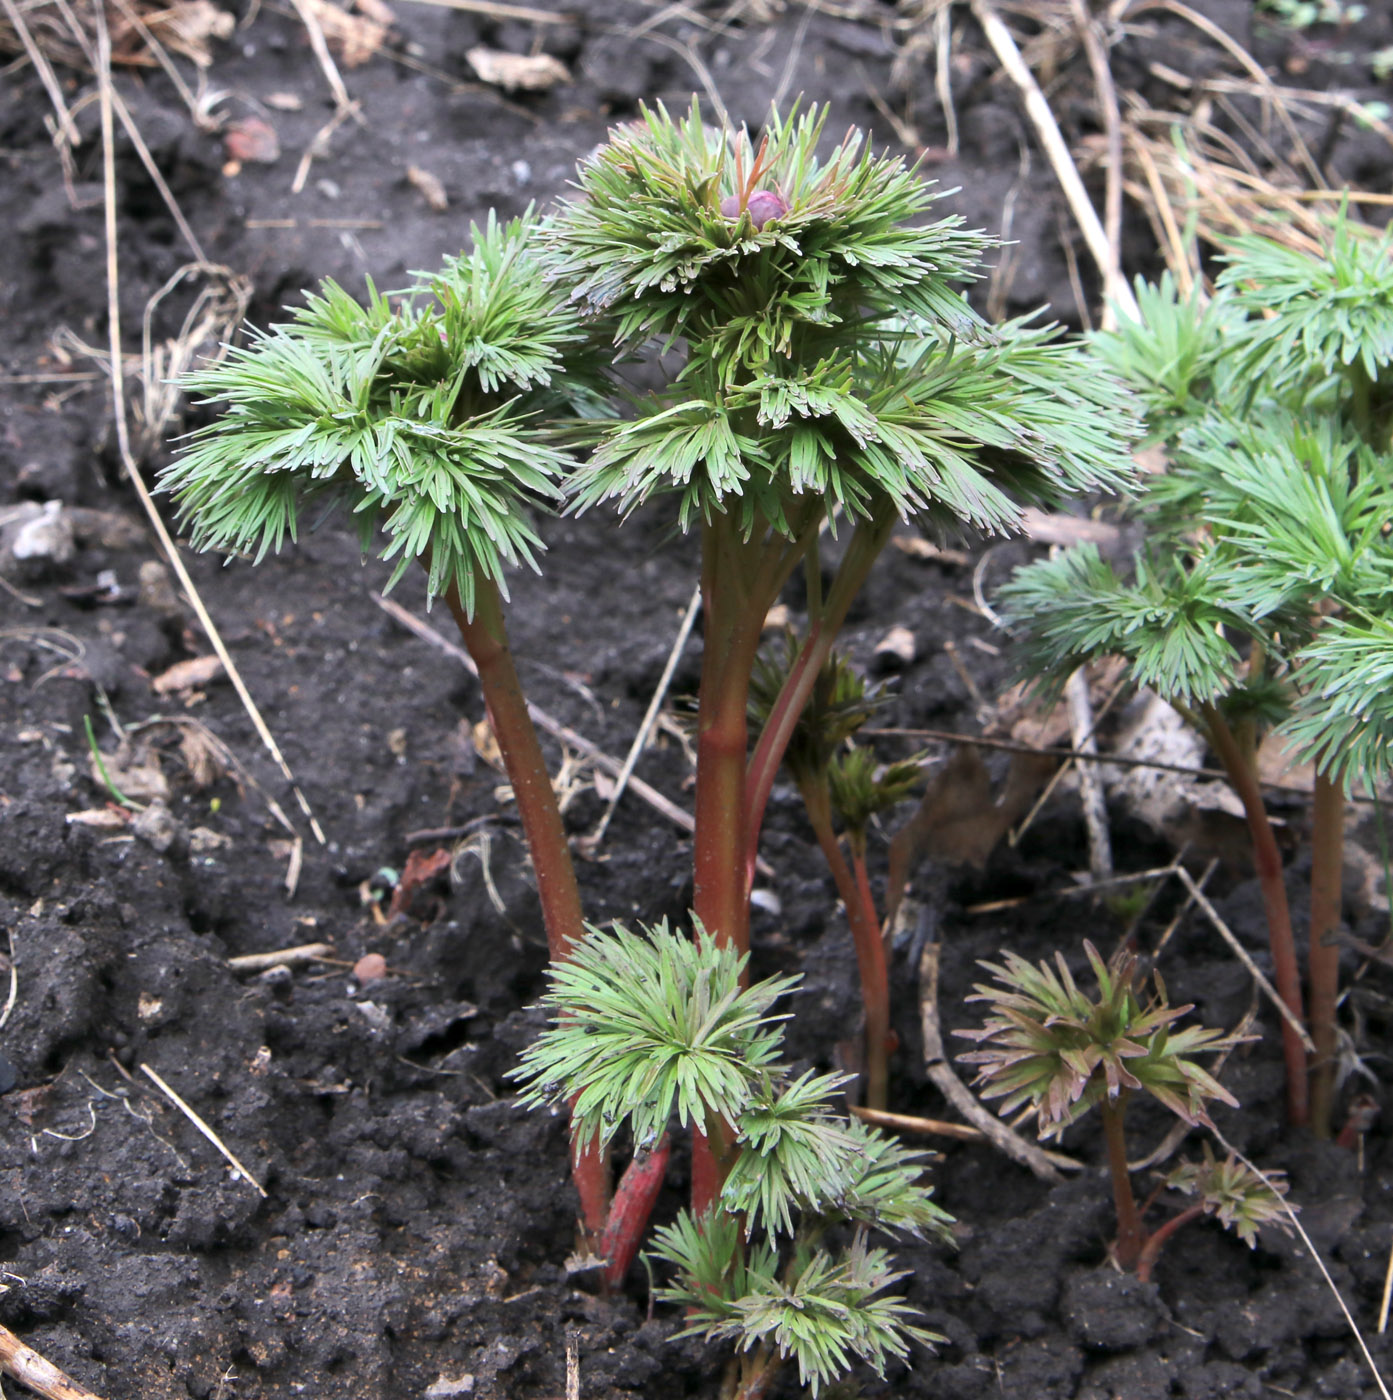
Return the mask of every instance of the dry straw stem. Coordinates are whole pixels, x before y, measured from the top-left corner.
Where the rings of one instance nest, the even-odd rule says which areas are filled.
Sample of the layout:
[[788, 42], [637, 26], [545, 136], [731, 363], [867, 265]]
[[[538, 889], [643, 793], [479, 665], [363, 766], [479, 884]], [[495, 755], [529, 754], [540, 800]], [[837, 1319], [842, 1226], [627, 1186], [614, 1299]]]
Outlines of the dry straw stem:
[[280, 966], [296, 966], [307, 963], [325, 961], [337, 961], [334, 957], [335, 950], [332, 944], [317, 942], [266, 952], [234, 956], [227, 959], [227, 965], [234, 973], [245, 974], [260, 973]]
[[635, 766], [646, 745], [665, 698], [677, 665], [686, 646], [701, 605], [701, 590], [699, 584], [693, 593], [661, 676], [616, 780], [614, 788], [603, 815], [595, 830], [583, 841], [586, 849], [594, 851], [602, 841], [615, 810], [631, 778]]
[[131, 448], [125, 405], [124, 372], [120, 345], [119, 282], [114, 145], [114, 94], [111, 75], [110, 41], [100, 3], [93, 3], [97, 24], [97, 74], [99, 85], [103, 155], [109, 342], [114, 423], [122, 462], [167, 559], [265, 746], [290, 785], [317, 841], [327, 845], [325, 835], [264, 720], [193, 583], [142, 478]]
[[141, 1069], [157, 1087], [189, 1120], [200, 1133], [211, 1143], [239, 1174], [255, 1188], [262, 1198], [267, 1198], [268, 1194], [253, 1175], [228, 1148], [209, 1125], [168, 1085], [160, 1075], [147, 1064], [142, 1064]]
[[38, 1353], [23, 1343], [15, 1334], [0, 1325], [0, 1370], [46, 1400], [101, 1400], [98, 1396], [75, 1383], [64, 1373]]
[[1005, 1154], [1026, 1167], [1041, 1180], [1056, 1184], [1062, 1180], [1059, 1168], [1064, 1165], [1077, 1169], [1081, 1165], [1057, 1153], [1047, 1151], [1021, 1137], [995, 1114], [983, 1106], [954, 1072], [945, 1055], [938, 1011], [940, 945], [931, 939], [924, 943], [919, 964], [920, 1009], [926, 1071], [936, 1086], [961, 1114], [980, 1130], [984, 1137]]
[[[116, 0], [121, 14], [111, 16], [112, 64], [123, 67], [153, 67], [164, 62], [152, 44], [182, 56], [204, 70], [212, 64], [211, 40], [230, 37], [236, 18], [209, 0], [180, 0], [176, 4], [153, 3], [122, 5]], [[82, 40], [75, 40], [70, 22], [72, 13], [64, 0], [5, 0], [0, 25], [0, 52], [25, 53], [42, 76], [50, 60], [70, 68], [95, 70], [92, 47], [95, 25], [89, 33], [82, 25]], [[75, 133], [68, 133], [72, 145], [78, 144]]]
[[1266, 1174], [1224, 1138], [1217, 1129], [1211, 1129], [1218, 1142], [1238, 1161], [1260, 1178], [1276, 1197], [1287, 1217], [1290, 1224], [1302, 1240], [1330, 1290], [1333, 1294], [1384, 1400], [1393, 1400], [1362, 1333], [1315, 1245], [1301, 1224], [1296, 1211], [1288, 1201], [1284, 1192], [1278, 1188]]
[[1021, 55], [1020, 49], [990, 0], [971, 0], [972, 11], [1008, 76], [1018, 89], [1028, 114], [1103, 279], [1105, 299], [1133, 319], [1139, 315], [1133, 293], [1122, 276], [1117, 248], [1113, 246], [1088, 196], [1076, 166], [1040, 86]]
[[[617, 777], [624, 766], [593, 743], [529, 701], [528, 709], [534, 724], [560, 742], [577, 750], [603, 771]], [[371, 596], [375, 603], [415, 635], [460, 662], [473, 675], [477, 674], [472, 659], [467, 652], [391, 600], [373, 592]], [[633, 792], [662, 815], [687, 833], [694, 830], [693, 816], [632, 774], [628, 783]], [[761, 862], [761, 871], [767, 874], [772, 872]]]

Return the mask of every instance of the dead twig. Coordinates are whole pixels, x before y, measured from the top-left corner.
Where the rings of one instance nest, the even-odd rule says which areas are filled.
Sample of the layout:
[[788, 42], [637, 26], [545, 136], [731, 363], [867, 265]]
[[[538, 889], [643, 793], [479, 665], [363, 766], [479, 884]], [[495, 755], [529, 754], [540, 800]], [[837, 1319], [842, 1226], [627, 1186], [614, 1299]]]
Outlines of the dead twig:
[[929, 938], [924, 944], [919, 961], [919, 996], [926, 1071], [932, 1081], [963, 1117], [978, 1128], [991, 1143], [1012, 1159], [1025, 1166], [1040, 1179], [1053, 1184], [1062, 1180], [1058, 1166], [1044, 1150], [1022, 1138], [998, 1117], [985, 1108], [957, 1076], [945, 1056], [938, 1011], [940, 944]]
[[603, 839], [616, 808], [629, 782], [636, 763], [647, 744], [650, 733], [664, 702], [673, 674], [685, 648], [701, 606], [701, 590], [699, 585], [693, 593], [661, 676], [617, 778], [607, 806], [596, 828], [584, 841], [585, 848], [592, 851], [598, 848]]
[[63, 97], [62, 90], [47, 57], [39, 46], [14, 0], [1, 0], [6, 15], [19, 38], [25, 52], [33, 64], [54, 109], [60, 129], [62, 139], [74, 148], [81, 144], [81, 136]]
[[941, 1120], [890, 1112], [853, 1105], [848, 1108], [852, 1115], [875, 1126], [927, 1136], [942, 1136], [964, 1141], [983, 1141], [985, 1136], [981, 1130], [972, 1126]]
[[47, 1400], [101, 1400], [98, 1396], [75, 1383], [64, 1373], [38, 1353], [23, 1343], [15, 1334], [0, 1325], [0, 1370]]
[[264, 1199], [269, 1195], [253, 1175], [227, 1147], [213, 1130], [163, 1079], [160, 1075], [147, 1064], [142, 1064], [140, 1068], [155, 1084], [159, 1089], [189, 1120], [200, 1133], [209, 1141], [240, 1175], [252, 1185]]
[[124, 372], [121, 351], [121, 336], [114, 139], [115, 102], [110, 63], [110, 41], [100, 0], [93, 0], [97, 24], [97, 57], [103, 150], [108, 324], [114, 422], [121, 461], [167, 558], [265, 746], [291, 786], [298, 803], [320, 845], [327, 844], [326, 838], [200, 597], [144, 481], [132, 452], [125, 408]]
[[[621, 773], [623, 765], [586, 738], [554, 718], [535, 704], [528, 702], [528, 709], [533, 722], [552, 737], [582, 753], [599, 768], [613, 776]], [[372, 600], [415, 635], [460, 662], [473, 676], [478, 674], [469, 653], [418, 619], [402, 606], [373, 592]], [[635, 794], [684, 831], [694, 832], [694, 820], [692, 816], [637, 777], [630, 776], [629, 786]]]
[[1283, 1018], [1295, 1030], [1308, 1054], [1315, 1055], [1315, 1046], [1303, 1025], [1255, 963], [1184, 866], [1178, 866], [1175, 871], [1211, 924], [1224, 940]]
[[335, 951], [331, 943], [317, 942], [266, 952], [233, 956], [227, 959], [227, 965], [233, 972], [241, 974], [259, 973], [275, 967], [292, 966], [321, 961], [335, 961], [333, 955]]
[[[1103, 227], [1108, 249], [1108, 269], [1105, 273], [1105, 294], [1123, 280], [1121, 264], [1121, 239], [1123, 184], [1123, 142], [1121, 118], [1117, 95], [1099, 25], [1090, 14], [1084, 0], [1070, 0], [1071, 8], [1093, 75], [1099, 107], [1103, 120], [1107, 152]], [[1102, 329], [1112, 329], [1115, 323], [1115, 312], [1110, 297], [1106, 295], [1101, 315]]]
[[[1095, 879], [1106, 879], [1114, 873], [1107, 807], [1100, 771], [1096, 763], [1084, 762], [1076, 766], [1088, 840], [1090, 872]], [[1064, 689], [1074, 749], [1096, 757], [1097, 748], [1089, 685], [1086, 668], [1081, 666], [1072, 673]]]
[[971, 0], [972, 11], [1003, 67], [1020, 92], [1024, 105], [1103, 279], [1105, 300], [1113, 302], [1130, 319], [1140, 318], [1135, 298], [1116, 266], [1108, 237], [1091, 203], [1077, 169], [1047, 101], [1014, 40], [990, 0]]

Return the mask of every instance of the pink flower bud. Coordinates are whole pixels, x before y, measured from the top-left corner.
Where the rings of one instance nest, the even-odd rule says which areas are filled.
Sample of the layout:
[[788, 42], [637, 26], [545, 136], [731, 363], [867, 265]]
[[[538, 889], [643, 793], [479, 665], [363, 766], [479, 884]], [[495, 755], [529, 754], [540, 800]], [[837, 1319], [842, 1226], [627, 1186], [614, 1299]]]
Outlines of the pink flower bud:
[[760, 230], [772, 219], [781, 218], [788, 210], [787, 202], [776, 192], [760, 189], [750, 194], [747, 204], [742, 205], [740, 195], [729, 195], [720, 202], [720, 213], [726, 218], [737, 219], [742, 211], [747, 212], [755, 229]]

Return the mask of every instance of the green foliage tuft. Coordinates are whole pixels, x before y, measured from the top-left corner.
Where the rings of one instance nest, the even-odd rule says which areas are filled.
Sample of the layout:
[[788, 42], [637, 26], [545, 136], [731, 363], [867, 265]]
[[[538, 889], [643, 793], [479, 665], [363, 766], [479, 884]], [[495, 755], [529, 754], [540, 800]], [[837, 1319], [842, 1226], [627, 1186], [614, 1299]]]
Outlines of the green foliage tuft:
[[[940, 515], [990, 531], [1018, 528], [1022, 504], [1127, 478], [1126, 447], [1136, 428], [1117, 385], [1047, 329], [1018, 322], [991, 329], [976, 316], [957, 287], [975, 276], [987, 239], [961, 230], [955, 217], [922, 223], [936, 196], [903, 160], [872, 155], [854, 131], [823, 160], [815, 153], [825, 114], [813, 108], [786, 117], [771, 112], [764, 140], [709, 127], [695, 104], [681, 121], [660, 107], [618, 132], [580, 170], [580, 196], [557, 215], [548, 238], [556, 274], [621, 348], [681, 342], [684, 362], [672, 386], [607, 432], [573, 484], [578, 509], [612, 498], [626, 511], [658, 492], [677, 493], [682, 527], [732, 514], [747, 536], [767, 528], [792, 539], [824, 512], [865, 519], [888, 507], [903, 516]], [[749, 202], [758, 194], [777, 211], [755, 224]]]
[[1198, 1197], [1205, 1213], [1215, 1216], [1224, 1227], [1232, 1230], [1251, 1248], [1256, 1248], [1258, 1228], [1273, 1223], [1290, 1235], [1288, 1212], [1296, 1208], [1285, 1201], [1288, 1189], [1285, 1173], [1275, 1170], [1260, 1174], [1231, 1154], [1223, 1161], [1217, 1161], [1206, 1142], [1203, 1147], [1204, 1161], [1195, 1164], [1184, 1162], [1165, 1177], [1166, 1186], [1190, 1196]]
[[253, 553], [258, 560], [296, 536], [300, 514], [311, 504], [339, 505], [356, 517], [365, 550], [379, 526], [387, 535], [381, 557], [398, 560], [389, 587], [418, 559], [427, 563], [431, 598], [455, 588], [467, 612], [473, 612], [476, 582], [487, 579], [506, 594], [505, 568], [518, 563], [533, 566], [540, 545], [529, 516], [557, 504], [572, 460], [540, 429], [537, 416], [561, 409], [567, 357], [584, 339], [578, 319], [544, 283], [534, 252], [536, 220], [530, 215], [504, 225], [493, 218], [472, 230], [473, 249], [397, 298], [384, 298], [370, 283], [365, 307], [330, 281], [285, 323], [257, 333], [219, 364], [187, 376], [186, 385], [206, 403], [223, 402], [226, 412], [190, 436], [181, 455], [162, 475], [160, 489], [173, 495], [196, 548]]
[[1191, 1008], [1170, 1006], [1158, 975], [1155, 996], [1144, 1005], [1133, 990], [1136, 956], [1122, 952], [1106, 965], [1090, 942], [1083, 944], [1098, 984], [1098, 997], [1090, 998], [1078, 987], [1061, 954], [1056, 956], [1057, 967], [1031, 963], [1008, 951], [1003, 965], [982, 962], [999, 986], [978, 985], [972, 1000], [989, 1002], [992, 1013], [982, 1029], [956, 1032], [987, 1047], [958, 1057], [977, 1066], [983, 1099], [1002, 1098], [1001, 1113], [1007, 1115], [1025, 1104], [1036, 1108], [1042, 1138], [1057, 1134], [1102, 1099], [1115, 1100], [1130, 1091], [1144, 1090], [1189, 1124], [1210, 1124], [1205, 1104], [1214, 1099], [1236, 1106], [1234, 1098], [1191, 1058], [1197, 1053], [1218, 1051], [1231, 1043], [1220, 1031], [1195, 1027], [1174, 1031], [1173, 1024]]

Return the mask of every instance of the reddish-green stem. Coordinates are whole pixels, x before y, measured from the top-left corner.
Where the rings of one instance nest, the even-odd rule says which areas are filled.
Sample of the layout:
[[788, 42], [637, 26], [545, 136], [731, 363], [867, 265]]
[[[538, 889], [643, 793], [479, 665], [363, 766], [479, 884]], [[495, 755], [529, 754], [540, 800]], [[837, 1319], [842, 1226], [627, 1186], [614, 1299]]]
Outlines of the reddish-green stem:
[[1115, 1099], [1104, 1098], [1100, 1104], [1118, 1224], [1116, 1255], [1118, 1265], [1127, 1272], [1136, 1268], [1146, 1242], [1146, 1238], [1132, 1188], [1128, 1169], [1124, 1130], [1126, 1090]]
[[886, 503], [871, 518], [858, 523], [824, 602], [809, 618], [808, 631], [760, 735], [749, 764], [745, 790], [746, 847], [744, 865], [747, 891], [752, 887], [760, 829], [774, 781], [792, 735], [821, 670], [826, 663], [850, 607], [891, 534], [899, 515]]
[[[514, 794], [535, 872], [550, 956], [554, 962], [567, 958], [573, 945], [584, 937], [583, 915], [574, 869], [555, 792], [508, 644], [501, 594], [492, 580], [477, 578], [473, 615], [467, 613], [456, 590], [451, 586], [444, 597], [476, 667], [489, 718]], [[579, 1147], [574, 1155], [573, 1171], [587, 1228], [593, 1236], [604, 1229], [609, 1207], [608, 1157], [593, 1142]]]
[[[1303, 1016], [1300, 980], [1280, 852], [1263, 802], [1252, 745], [1241, 745], [1216, 705], [1205, 703], [1199, 712], [1211, 743], [1245, 812], [1268, 928], [1277, 991], [1298, 1021]], [[1308, 1118], [1306, 1056], [1302, 1040], [1295, 1028], [1283, 1018], [1282, 1033], [1286, 1072], [1288, 1121], [1294, 1126], [1304, 1126]]]
[[884, 1110], [887, 1102], [888, 1076], [889, 994], [884, 946], [864, 860], [864, 847], [851, 837], [853, 864], [847, 862], [832, 826], [831, 807], [825, 776], [818, 774], [801, 781], [799, 785], [813, 830], [844, 904], [858, 960], [866, 1025], [866, 1102], [870, 1108]]
[[1200, 1217], [1204, 1212], [1204, 1204], [1195, 1203], [1168, 1220], [1147, 1238], [1137, 1262], [1136, 1271], [1138, 1278], [1143, 1282], [1149, 1281], [1156, 1262], [1164, 1246], [1175, 1233], [1187, 1223]]
[[478, 579], [473, 617], [467, 615], [453, 587], [444, 596], [476, 667], [490, 722], [514, 793], [534, 868], [551, 959], [558, 962], [568, 957], [572, 946], [585, 936], [582, 909], [571, 856], [551, 778], [514, 665], [504, 623], [502, 603], [497, 587], [488, 580]]
[[636, 1153], [622, 1177], [611, 1204], [607, 1221], [598, 1243], [598, 1255], [606, 1260], [605, 1281], [610, 1288], [620, 1287], [634, 1258], [661, 1189], [670, 1153], [670, 1138], [664, 1133], [650, 1151]]
[[[719, 945], [749, 951], [749, 891], [744, 875], [748, 688], [767, 613], [805, 550], [816, 520], [811, 512], [807, 524], [789, 541], [768, 537], [761, 522], [746, 532], [735, 518], [717, 514], [702, 527], [703, 656], [698, 711], [697, 767], [694, 821], [694, 915]], [[726, 1125], [707, 1125], [706, 1132], [693, 1134], [692, 1199], [694, 1214], [715, 1203], [735, 1155]]]
[[1310, 1123], [1315, 1134], [1329, 1138], [1331, 1131], [1337, 1050], [1336, 1009], [1338, 994], [1339, 947], [1325, 940], [1340, 926], [1345, 802], [1342, 784], [1330, 776], [1317, 773], [1314, 786], [1309, 962], [1310, 1030], [1315, 1049], [1310, 1078]]

